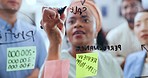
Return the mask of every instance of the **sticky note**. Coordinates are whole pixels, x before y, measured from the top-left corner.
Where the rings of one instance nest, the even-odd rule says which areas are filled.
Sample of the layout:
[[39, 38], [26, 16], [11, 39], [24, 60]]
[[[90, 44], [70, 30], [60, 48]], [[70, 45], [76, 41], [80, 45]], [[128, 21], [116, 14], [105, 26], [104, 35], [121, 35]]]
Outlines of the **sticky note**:
[[23, 70], [30, 69], [34, 69], [35, 65], [36, 55], [36, 47], [34, 46], [30, 46], [26, 47], [19, 47], [7, 48], [7, 71], [12, 71]]
[[70, 65], [70, 61], [68, 60], [55, 60], [51, 61], [47, 61], [45, 62], [44, 73], [44, 78], [68, 78], [68, 76]]
[[98, 67], [98, 53], [83, 53], [81, 54], [77, 54], [76, 57], [76, 78], [80, 78], [93, 76], [97, 75]]

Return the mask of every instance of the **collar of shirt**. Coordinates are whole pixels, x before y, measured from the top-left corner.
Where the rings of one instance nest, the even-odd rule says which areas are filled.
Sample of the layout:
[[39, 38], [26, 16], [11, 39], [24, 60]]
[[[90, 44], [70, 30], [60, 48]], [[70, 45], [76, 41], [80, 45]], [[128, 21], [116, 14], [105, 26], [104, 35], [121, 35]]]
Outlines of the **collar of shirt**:
[[18, 24], [18, 22], [19, 20], [16, 21], [13, 28], [11, 28], [12, 26], [6, 21], [1, 18], [0, 19], [0, 29], [4, 30], [13, 29], [11, 30], [16, 30], [18, 27], [19, 22]]

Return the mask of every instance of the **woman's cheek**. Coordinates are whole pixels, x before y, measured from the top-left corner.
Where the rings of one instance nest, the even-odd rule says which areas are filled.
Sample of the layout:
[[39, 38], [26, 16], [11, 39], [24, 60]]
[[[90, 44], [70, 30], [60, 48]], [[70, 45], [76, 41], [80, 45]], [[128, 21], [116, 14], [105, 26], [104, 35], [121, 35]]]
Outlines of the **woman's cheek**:
[[139, 33], [138, 28], [135, 28], [134, 31], [136, 35], [138, 38], [139, 40], [140, 38], [140, 31]]
[[70, 42], [72, 39], [72, 32], [71, 31], [73, 30], [68, 30], [67, 32], [67, 36]]

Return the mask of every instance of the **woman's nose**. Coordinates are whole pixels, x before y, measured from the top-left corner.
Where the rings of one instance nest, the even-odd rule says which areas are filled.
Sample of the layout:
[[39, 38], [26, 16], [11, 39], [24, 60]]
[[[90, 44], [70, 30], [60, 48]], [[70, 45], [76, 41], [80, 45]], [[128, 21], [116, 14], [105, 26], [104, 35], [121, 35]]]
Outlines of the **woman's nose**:
[[141, 31], [143, 32], [148, 31], [148, 26], [146, 22], [143, 22], [141, 25]]
[[79, 21], [77, 21], [74, 26], [74, 28], [83, 28], [83, 26], [81, 22]]

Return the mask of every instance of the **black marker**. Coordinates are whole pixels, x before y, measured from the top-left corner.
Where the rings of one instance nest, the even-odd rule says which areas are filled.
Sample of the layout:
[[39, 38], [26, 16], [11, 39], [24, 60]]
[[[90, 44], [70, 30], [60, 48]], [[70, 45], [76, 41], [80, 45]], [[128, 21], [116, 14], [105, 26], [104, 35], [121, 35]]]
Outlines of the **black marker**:
[[63, 14], [67, 6], [66, 6], [63, 8], [58, 9], [58, 13], [61, 15]]
[[[67, 6], [66, 6], [62, 8], [60, 8], [59, 7], [58, 12], [60, 15], [61, 16], [64, 12]], [[42, 25], [41, 27], [40, 25], [41, 29], [43, 29]]]

